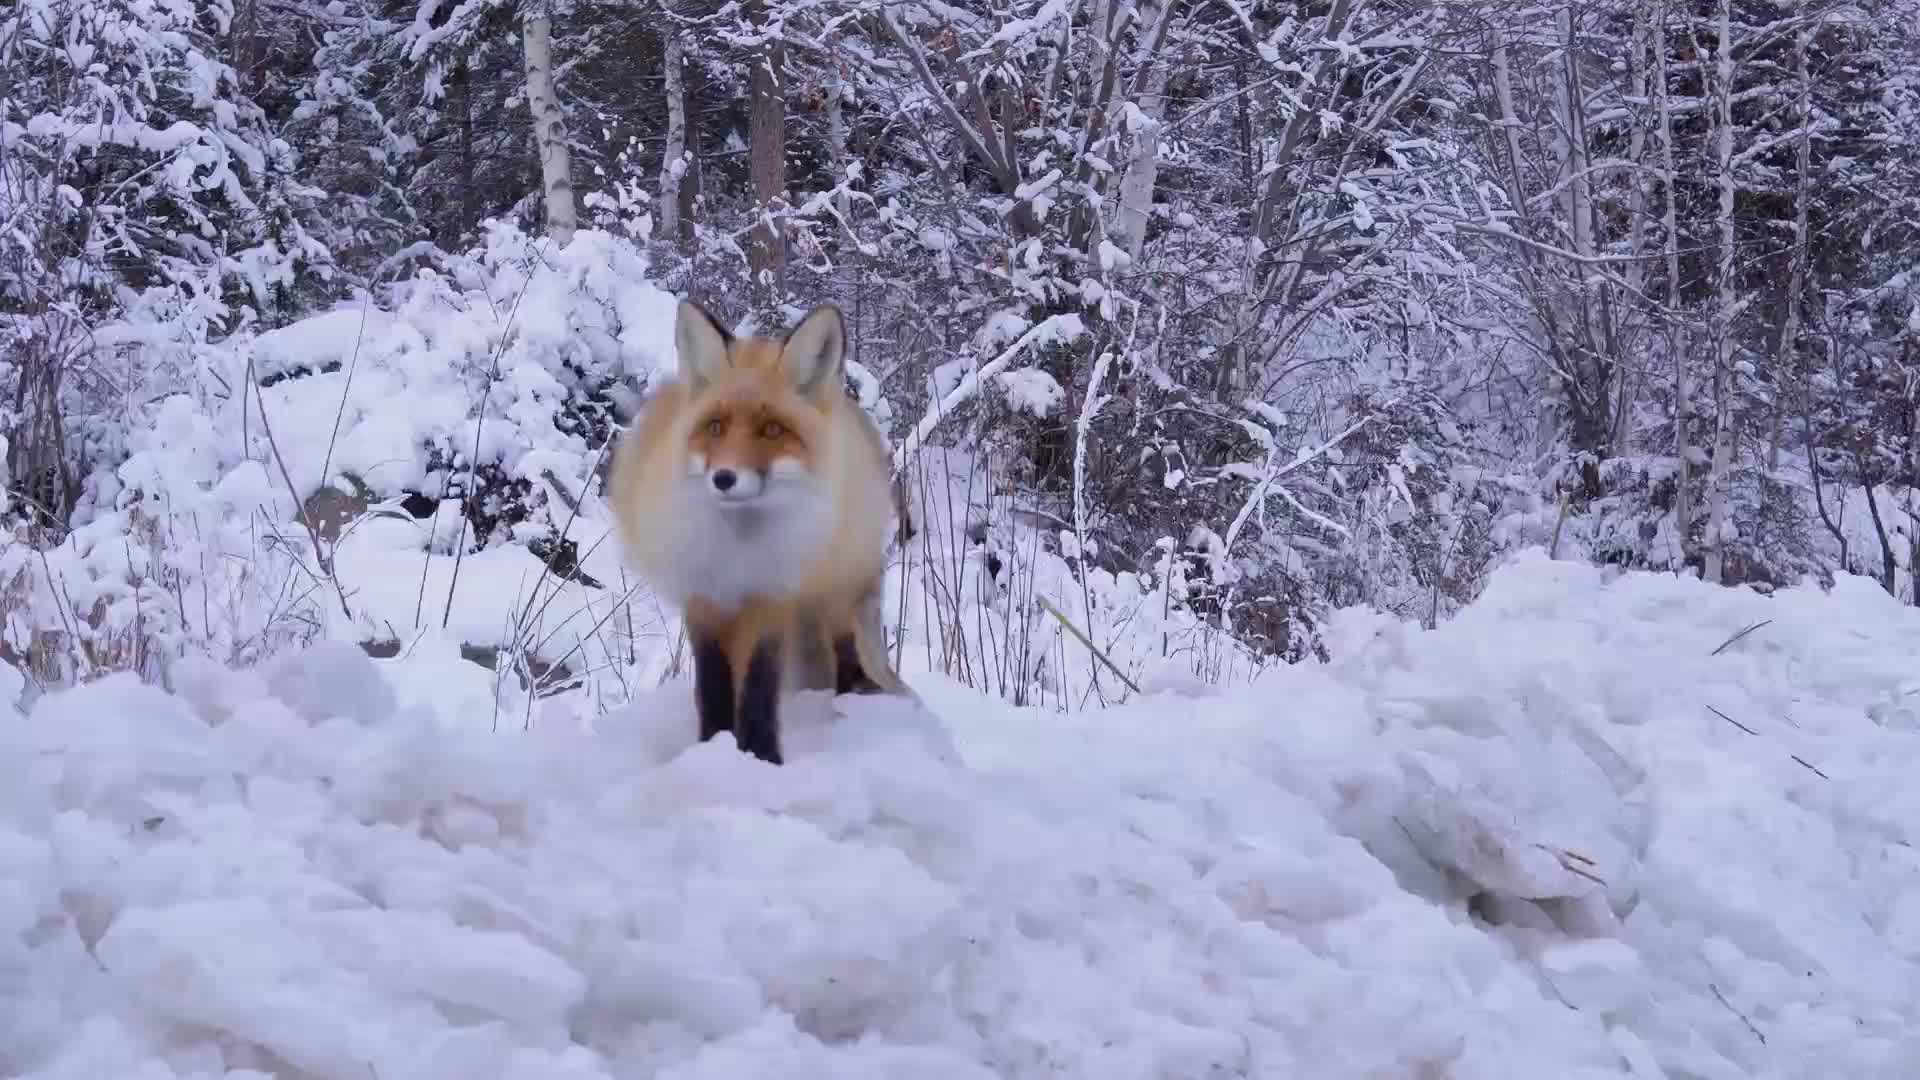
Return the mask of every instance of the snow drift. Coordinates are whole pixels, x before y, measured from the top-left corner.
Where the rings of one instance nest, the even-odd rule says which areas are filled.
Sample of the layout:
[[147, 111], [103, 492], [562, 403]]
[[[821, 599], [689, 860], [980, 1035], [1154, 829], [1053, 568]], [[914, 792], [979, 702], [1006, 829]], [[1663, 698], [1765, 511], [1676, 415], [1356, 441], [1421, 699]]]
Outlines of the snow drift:
[[0, 728], [0, 1073], [39, 1080], [243, 1076], [339, 1078], [1150, 1077], [1698, 1077], [1912, 1077], [1920, 1067], [1920, 788], [1920, 617], [1859, 580], [1767, 597], [1651, 575], [1617, 576], [1532, 555], [1502, 570], [1476, 605], [1435, 632], [1356, 611], [1337, 622], [1332, 663], [1279, 669], [1225, 696], [1154, 695], [1120, 708], [1065, 715], [1012, 708], [924, 675], [925, 712], [875, 698], [803, 702], [784, 769], [748, 759], [723, 739], [697, 746], [686, 685], [670, 682], [587, 731], [552, 725], [494, 733], [416, 660], [371, 661], [349, 644], [326, 643], [249, 674], [187, 663], [172, 695], [122, 677], [47, 696]]

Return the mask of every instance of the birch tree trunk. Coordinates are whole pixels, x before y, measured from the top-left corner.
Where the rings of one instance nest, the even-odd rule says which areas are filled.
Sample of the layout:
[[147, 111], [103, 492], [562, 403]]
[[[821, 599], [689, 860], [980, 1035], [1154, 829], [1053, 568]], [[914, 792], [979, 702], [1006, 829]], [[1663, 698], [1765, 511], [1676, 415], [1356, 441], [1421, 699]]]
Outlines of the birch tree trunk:
[[[1571, 235], [1572, 251], [1585, 257], [1592, 253], [1592, 210], [1585, 129], [1584, 95], [1579, 64], [1578, 24], [1571, 5], [1562, 7], [1558, 15], [1563, 46], [1561, 50], [1562, 78], [1556, 87], [1563, 132], [1558, 163], [1565, 181], [1562, 187], [1561, 200]], [[1573, 266], [1584, 297], [1590, 273], [1590, 267], [1584, 261]]]
[[555, 246], [564, 247], [569, 243], [577, 227], [577, 212], [574, 199], [566, 127], [553, 82], [550, 15], [543, 9], [527, 13], [523, 25], [523, 42], [527, 75], [529, 108], [532, 119], [535, 145], [541, 165], [547, 231]]
[[1714, 323], [1715, 357], [1714, 383], [1715, 427], [1708, 526], [1704, 552], [1703, 579], [1714, 584], [1724, 583], [1725, 543], [1730, 495], [1734, 425], [1733, 318], [1736, 299], [1734, 292], [1734, 206], [1732, 100], [1733, 81], [1731, 0], [1719, 0], [1715, 57], [1714, 120], [1719, 201], [1717, 217], [1720, 250], [1716, 275], [1718, 296]]
[[[845, 121], [846, 80], [840, 60], [836, 57], [831, 60], [831, 78], [827, 89], [826, 110], [827, 114], [829, 151], [836, 187], [847, 182], [849, 166], [848, 133]], [[843, 220], [851, 213], [851, 200], [844, 190], [833, 195], [833, 205]]]
[[1675, 525], [1683, 567], [1691, 557], [1691, 530], [1694, 518], [1690, 428], [1692, 393], [1687, 371], [1686, 354], [1681, 341], [1676, 177], [1671, 97], [1669, 78], [1668, 15], [1667, 0], [1657, 0], [1652, 21], [1658, 132], [1661, 150], [1661, 171], [1664, 199], [1663, 218], [1667, 316], [1669, 329], [1667, 345], [1673, 361], [1675, 403], [1674, 407], [1675, 451], [1677, 459], [1675, 504]]
[[1155, 64], [1149, 75], [1146, 90], [1138, 104], [1140, 115], [1134, 120], [1133, 149], [1119, 187], [1119, 229], [1124, 249], [1135, 259], [1141, 258], [1158, 173], [1159, 131], [1164, 119], [1164, 101], [1171, 65], [1161, 62]]
[[665, 92], [667, 111], [667, 130], [660, 177], [660, 213], [661, 233], [685, 251], [690, 237], [684, 234], [688, 223], [681, 200], [687, 167], [687, 141], [684, 72], [684, 49], [678, 27], [670, 22], [663, 31]]

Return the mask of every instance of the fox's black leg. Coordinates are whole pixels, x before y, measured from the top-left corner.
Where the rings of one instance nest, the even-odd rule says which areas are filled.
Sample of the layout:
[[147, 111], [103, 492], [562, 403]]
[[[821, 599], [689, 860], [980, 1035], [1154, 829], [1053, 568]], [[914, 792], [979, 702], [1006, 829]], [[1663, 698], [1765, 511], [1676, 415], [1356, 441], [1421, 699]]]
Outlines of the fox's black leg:
[[858, 652], [854, 635], [846, 634], [835, 639], [834, 646], [837, 694], [858, 693], [867, 694], [880, 692], [884, 689], [865, 669]]
[[779, 741], [778, 698], [780, 687], [780, 645], [778, 639], [769, 638], [756, 647], [748, 664], [741, 688], [738, 734], [742, 749], [776, 765], [782, 763]]
[[697, 639], [693, 652], [696, 709], [699, 717], [700, 741], [706, 741], [723, 731], [732, 731], [735, 727], [736, 702], [733, 673], [726, 652], [716, 639]]

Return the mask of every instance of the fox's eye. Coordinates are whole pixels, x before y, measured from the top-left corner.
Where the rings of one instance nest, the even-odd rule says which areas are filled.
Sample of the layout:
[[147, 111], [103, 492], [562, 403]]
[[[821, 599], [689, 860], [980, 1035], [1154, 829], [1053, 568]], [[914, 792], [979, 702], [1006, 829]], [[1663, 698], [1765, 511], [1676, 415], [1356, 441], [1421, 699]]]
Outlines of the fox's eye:
[[717, 418], [709, 420], [706, 425], [706, 431], [709, 437], [717, 438], [723, 435], [725, 430], [726, 424], [724, 420]]
[[780, 421], [770, 419], [763, 422], [760, 431], [762, 437], [769, 440], [779, 438], [785, 433], [786, 428]]

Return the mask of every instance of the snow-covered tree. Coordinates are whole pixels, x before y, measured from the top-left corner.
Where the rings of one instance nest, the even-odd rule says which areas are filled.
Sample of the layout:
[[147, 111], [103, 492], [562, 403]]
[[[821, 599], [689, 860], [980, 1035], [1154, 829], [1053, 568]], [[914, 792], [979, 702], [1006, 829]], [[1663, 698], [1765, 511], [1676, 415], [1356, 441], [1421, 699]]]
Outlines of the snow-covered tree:
[[5, 75], [0, 184], [7, 205], [7, 228], [0, 231], [0, 282], [8, 471], [19, 505], [58, 527], [80, 500], [87, 467], [112, 459], [120, 444], [111, 422], [126, 419], [128, 405], [175, 386], [195, 361], [195, 345], [245, 326], [288, 318], [304, 285], [330, 271], [330, 254], [308, 229], [326, 194], [301, 181], [298, 160], [226, 56], [247, 38], [228, 5], [131, 4], [118, 0], [39, 0], [0, 12], [0, 69]]

